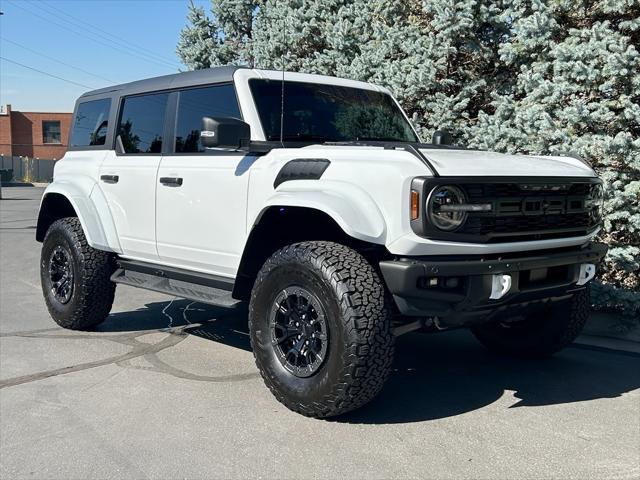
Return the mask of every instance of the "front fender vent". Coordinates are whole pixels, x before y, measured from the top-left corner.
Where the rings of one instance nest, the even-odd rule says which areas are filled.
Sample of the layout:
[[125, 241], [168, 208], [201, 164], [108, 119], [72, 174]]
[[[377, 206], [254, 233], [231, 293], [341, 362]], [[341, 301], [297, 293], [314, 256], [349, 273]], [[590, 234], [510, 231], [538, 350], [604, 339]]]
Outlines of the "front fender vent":
[[306, 159], [302, 158], [300, 159], [294, 159], [286, 163], [281, 169], [277, 175], [274, 182], [274, 189], [284, 182], [294, 180], [319, 180], [331, 162], [327, 159], [318, 159], [312, 158]]

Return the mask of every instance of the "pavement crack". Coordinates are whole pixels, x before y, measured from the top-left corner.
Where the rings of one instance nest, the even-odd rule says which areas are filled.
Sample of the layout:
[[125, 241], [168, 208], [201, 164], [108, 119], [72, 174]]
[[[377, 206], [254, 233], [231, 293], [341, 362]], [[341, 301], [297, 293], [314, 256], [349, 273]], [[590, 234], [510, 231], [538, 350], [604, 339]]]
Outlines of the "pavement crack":
[[32, 226], [20, 227], [0, 227], [0, 230], [5, 231], [18, 230], [16, 231], [23, 230], [29, 230], [38, 228], [34, 225], [30, 225]]
[[184, 320], [187, 325], [187, 326], [191, 325], [191, 321], [186, 317], [188, 317], [187, 312], [190, 311], [190, 307], [196, 303], [199, 303], [195, 301], [193, 301], [187, 305], [186, 306], [183, 310], [182, 314]]
[[226, 383], [249, 380], [259, 377], [259, 373], [255, 372], [240, 374], [234, 374], [218, 376], [209, 376], [194, 374], [172, 366], [157, 357], [156, 353], [148, 354], [144, 357], [153, 367], [140, 367], [146, 370], [167, 374], [179, 378], [196, 381], [218, 383]]
[[[170, 332], [172, 333], [156, 344], [147, 344], [136, 342], [137, 344], [130, 352], [104, 359], [46, 371], [28, 375], [11, 378], [0, 381], [0, 389], [32, 382], [58, 376], [126, 361], [144, 355], [157, 353], [167, 348], [173, 347], [185, 339], [187, 335], [181, 331], [180, 333]], [[49, 334], [48, 338], [86, 338], [86, 335], [68, 336], [50, 336]], [[113, 341], [114, 337], [104, 337]], [[94, 335], [89, 337], [96, 338]]]
[[[170, 319], [169, 326], [160, 330], [149, 330], [132, 332], [116, 335], [107, 335], [80, 333], [62, 333], [66, 330], [55, 328], [2, 333], [0, 337], [12, 337], [45, 339], [106, 340], [132, 347], [132, 351], [104, 359], [7, 379], [0, 381], [0, 389], [94, 368], [114, 364], [123, 368], [136, 369], [156, 372], [170, 375], [178, 378], [201, 382], [224, 383], [250, 380], [259, 377], [258, 372], [212, 376], [194, 374], [170, 365], [159, 358], [157, 354], [164, 350], [175, 346], [188, 337], [188, 330], [202, 327], [202, 323], [191, 323], [186, 316], [190, 306], [197, 302], [192, 302], [183, 310], [183, 317], [187, 325], [173, 326], [173, 317], [165, 312], [169, 305], [161, 312]], [[164, 333], [168, 335], [159, 342], [154, 344], [150, 344], [139, 341], [138, 338], [151, 333]], [[129, 360], [142, 356], [150, 363], [151, 367], [133, 366]]]
[[41, 288], [40, 286], [28, 281], [20, 279], [19, 281], [24, 284], [35, 289], [39, 291], [41, 290]]
[[163, 308], [161, 313], [169, 319], [169, 323], [167, 327], [161, 331], [168, 331], [172, 329], [173, 325], [173, 318], [167, 311], [172, 305], [176, 298], [174, 298]]
[[10, 332], [0, 332], [0, 337], [20, 337], [32, 334], [37, 334], [41, 333], [59, 331], [63, 330], [60, 328], [48, 328], [46, 329], [28, 330], [24, 331]]

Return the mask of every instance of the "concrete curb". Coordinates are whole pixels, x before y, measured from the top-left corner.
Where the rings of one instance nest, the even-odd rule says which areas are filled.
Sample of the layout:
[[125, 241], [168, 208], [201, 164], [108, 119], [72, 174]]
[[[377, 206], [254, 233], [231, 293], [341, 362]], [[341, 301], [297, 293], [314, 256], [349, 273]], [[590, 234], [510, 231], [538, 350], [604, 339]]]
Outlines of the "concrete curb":
[[574, 346], [581, 348], [586, 348], [596, 350], [603, 350], [624, 352], [636, 355], [640, 357], [640, 342], [597, 336], [582, 334], [574, 342]]
[[592, 312], [590, 317], [584, 329], [583, 334], [593, 337], [598, 337], [618, 340], [640, 344], [640, 322], [631, 323], [631, 321], [625, 320], [621, 315], [612, 313], [600, 312]]
[[2, 183], [2, 187], [42, 187], [40, 188], [45, 187], [49, 185], [49, 183], [47, 182], [11, 182], [7, 183]]

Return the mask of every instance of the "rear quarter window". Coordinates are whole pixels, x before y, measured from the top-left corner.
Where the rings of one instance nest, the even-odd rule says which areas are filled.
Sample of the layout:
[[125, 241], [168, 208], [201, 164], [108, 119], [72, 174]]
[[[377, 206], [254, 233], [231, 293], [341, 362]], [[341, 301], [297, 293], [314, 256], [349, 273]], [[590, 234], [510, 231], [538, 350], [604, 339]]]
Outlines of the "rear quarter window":
[[83, 102], [79, 104], [74, 117], [71, 133], [70, 145], [79, 147], [86, 146], [99, 146], [105, 144], [107, 134], [109, 113], [111, 105], [111, 101], [109, 98]]

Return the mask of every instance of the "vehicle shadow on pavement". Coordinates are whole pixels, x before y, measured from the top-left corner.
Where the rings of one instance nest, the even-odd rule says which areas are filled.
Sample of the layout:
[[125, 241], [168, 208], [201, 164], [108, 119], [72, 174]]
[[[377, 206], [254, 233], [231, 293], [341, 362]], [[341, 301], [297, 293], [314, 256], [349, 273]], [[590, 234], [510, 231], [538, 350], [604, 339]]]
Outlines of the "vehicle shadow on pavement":
[[132, 312], [119, 312], [110, 314], [106, 321], [101, 324], [95, 330], [99, 332], [166, 331], [173, 329], [179, 329], [185, 333], [251, 352], [248, 330], [246, 305], [242, 305], [233, 309], [212, 306], [181, 299], [169, 302], [154, 302]]
[[492, 403], [504, 396], [513, 397], [508, 408], [564, 404], [606, 398], [614, 398], [640, 387], [640, 356], [623, 352], [590, 350], [577, 345], [573, 345], [552, 357], [539, 360], [516, 359], [492, 354], [477, 342], [469, 331], [461, 330], [435, 334], [409, 334], [398, 339], [393, 372], [380, 395], [364, 408], [338, 418], [340, 422], [377, 424], [415, 422], [449, 417], [476, 410]]
[[[552, 405], [617, 397], [640, 387], [640, 356], [632, 353], [607, 350], [595, 350], [578, 345], [573, 345], [552, 357], [540, 360], [515, 359], [492, 354], [479, 344], [467, 330], [461, 330], [434, 334], [410, 333], [398, 339], [393, 370], [381, 394], [371, 403], [356, 411], [329, 420], [343, 423], [378, 424], [418, 422], [457, 416], [489, 405], [504, 396], [509, 397], [509, 408]], [[241, 349], [250, 351], [246, 308], [231, 310], [180, 300], [152, 303], [137, 311], [112, 314], [97, 330], [110, 332], [144, 330], [164, 330], [168, 328], [183, 327], [185, 333]]]

